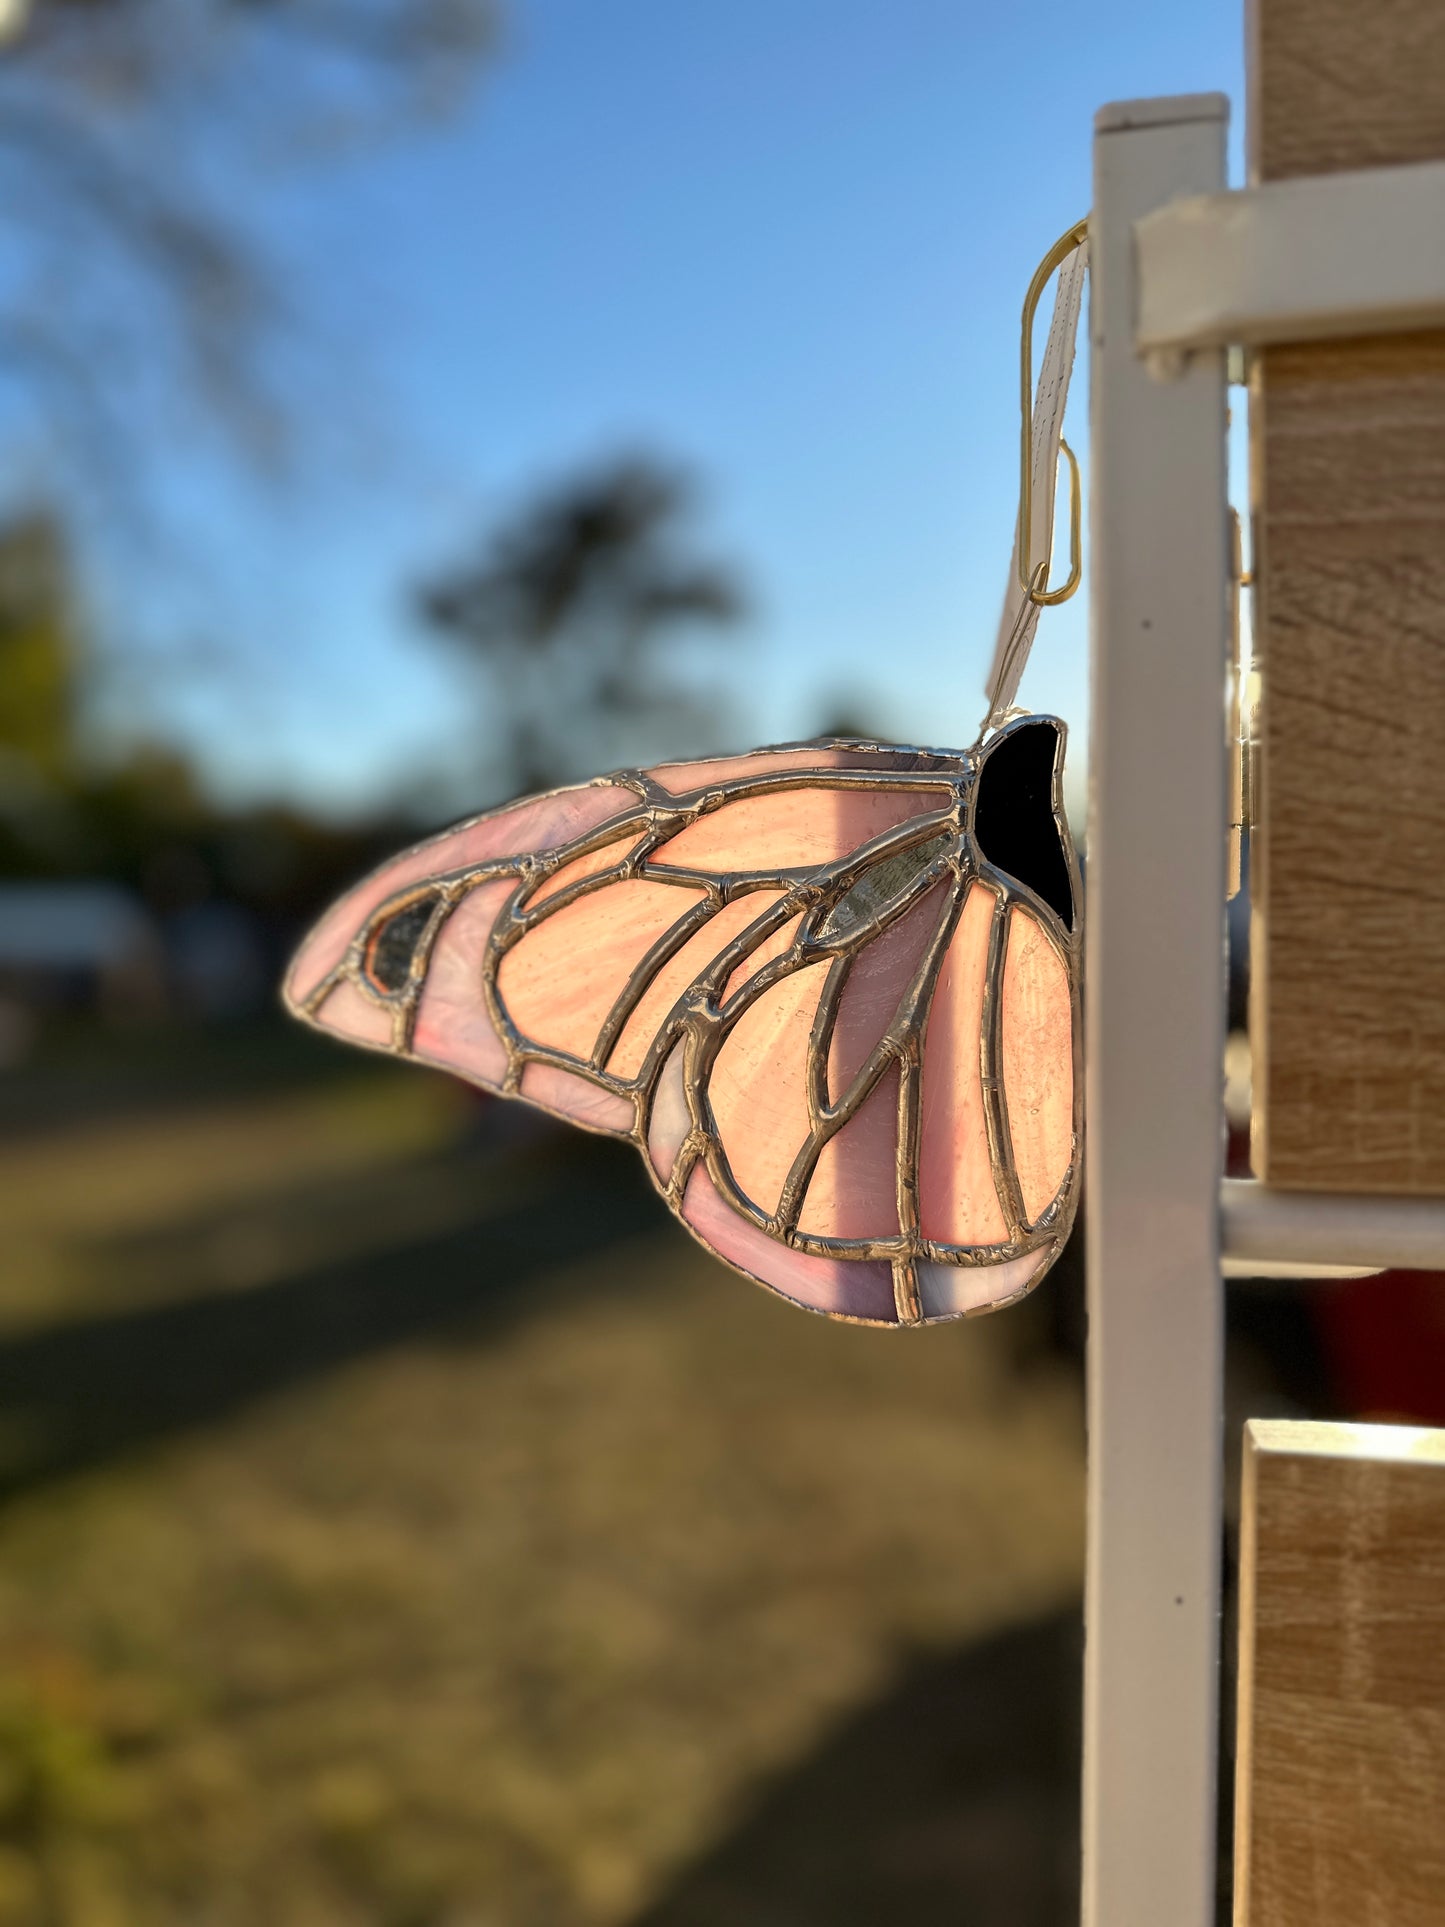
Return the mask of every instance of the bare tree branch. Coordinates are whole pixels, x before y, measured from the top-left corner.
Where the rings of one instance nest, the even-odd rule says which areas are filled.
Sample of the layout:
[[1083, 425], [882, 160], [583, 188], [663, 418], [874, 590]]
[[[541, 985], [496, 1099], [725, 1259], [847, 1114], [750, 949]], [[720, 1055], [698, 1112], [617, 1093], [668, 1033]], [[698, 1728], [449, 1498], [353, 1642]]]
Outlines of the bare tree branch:
[[[458, 100], [495, 35], [494, 0], [37, 0], [23, 34], [0, 53], [0, 160], [4, 213], [0, 236], [0, 348], [11, 343], [10, 385], [22, 384], [48, 359], [67, 369], [71, 402], [53, 423], [68, 438], [85, 385], [141, 465], [153, 440], [155, 392], [190, 393], [248, 458], [274, 463], [284, 447], [288, 413], [269, 355], [288, 307], [265, 251], [216, 183], [236, 180], [250, 161], [324, 146], [317, 130], [388, 131]], [[51, 406], [56, 386], [48, 377], [28, 397], [37, 410]], [[12, 351], [45, 336], [53, 352]]]

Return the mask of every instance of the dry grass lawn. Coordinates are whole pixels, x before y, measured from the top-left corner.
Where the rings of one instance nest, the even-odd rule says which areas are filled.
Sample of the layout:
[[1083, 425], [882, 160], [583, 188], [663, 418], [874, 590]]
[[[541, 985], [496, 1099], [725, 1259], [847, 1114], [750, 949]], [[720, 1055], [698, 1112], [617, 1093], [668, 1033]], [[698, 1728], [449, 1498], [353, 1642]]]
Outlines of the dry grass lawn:
[[477, 1137], [474, 1112], [442, 1083], [387, 1071], [0, 1144], [0, 1234], [15, 1266], [0, 1344], [0, 1475], [0, 1924], [73, 1927], [622, 1927], [727, 1833], [759, 1786], [807, 1757], [836, 1722], [885, 1690], [911, 1656], [944, 1651], [1075, 1596], [1082, 1564], [1081, 1418], [1074, 1374], [1043, 1355], [1020, 1363], [1018, 1325], [1006, 1318], [894, 1337], [834, 1326], [790, 1310], [725, 1273], [664, 1220], [625, 1157], [545, 1136]]

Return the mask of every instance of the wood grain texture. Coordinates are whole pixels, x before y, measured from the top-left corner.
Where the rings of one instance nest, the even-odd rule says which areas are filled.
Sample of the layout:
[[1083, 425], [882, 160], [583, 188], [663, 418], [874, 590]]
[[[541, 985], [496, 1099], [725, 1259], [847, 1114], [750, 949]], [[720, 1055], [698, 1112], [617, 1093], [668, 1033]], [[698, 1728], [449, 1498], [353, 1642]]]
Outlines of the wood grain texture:
[[1445, 1913], [1445, 1431], [1253, 1421], [1246, 1426], [1241, 1534], [1239, 1709], [1236, 1797], [1235, 1927], [1440, 1927]]
[[[1255, 1172], [1281, 1187], [1445, 1195], [1445, 332], [1264, 350], [1253, 366], [1251, 420], [1256, 556], [1255, 646], [1263, 671], [1254, 861]], [[1250, 158], [1256, 179], [1445, 158], [1445, 8], [1435, 0], [1383, 0], [1364, 9], [1342, 0], [1255, 0], [1251, 38]]]

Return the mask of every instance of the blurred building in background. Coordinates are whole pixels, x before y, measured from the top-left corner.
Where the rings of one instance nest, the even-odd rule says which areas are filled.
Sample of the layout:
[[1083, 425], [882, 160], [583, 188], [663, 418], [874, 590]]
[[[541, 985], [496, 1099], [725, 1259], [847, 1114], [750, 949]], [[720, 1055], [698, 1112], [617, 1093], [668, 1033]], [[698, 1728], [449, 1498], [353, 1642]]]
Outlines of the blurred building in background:
[[20, 1057], [32, 1018], [51, 1008], [92, 1009], [107, 1016], [158, 1015], [164, 1007], [166, 982], [165, 958], [159, 927], [137, 896], [112, 882], [39, 881], [0, 884], [0, 1048], [11, 1063]]

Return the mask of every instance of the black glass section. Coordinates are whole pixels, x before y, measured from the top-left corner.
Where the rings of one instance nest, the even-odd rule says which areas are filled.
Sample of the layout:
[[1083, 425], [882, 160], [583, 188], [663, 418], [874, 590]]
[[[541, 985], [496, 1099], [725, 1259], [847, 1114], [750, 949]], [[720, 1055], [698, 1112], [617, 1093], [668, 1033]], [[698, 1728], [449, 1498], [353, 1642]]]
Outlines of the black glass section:
[[1016, 727], [987, 754], [976, 785], [975, 834], [982, 854], [996, 867], [1030, 888], [1072, 929], [1073, 911], [1069, 871], [1059, 827], [1053, 812], [1053, 773], [1059, 734], [1053, 723], [1041, 721]]
[[372, 938], [367, 955], [367, 974], [378, 989], [387, 993], [399, 992], [408, 984], [413, 956], [428, 926], [434, 905], [434, 898], [421, 898], [405, 906], [381, 925]]

